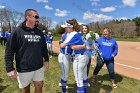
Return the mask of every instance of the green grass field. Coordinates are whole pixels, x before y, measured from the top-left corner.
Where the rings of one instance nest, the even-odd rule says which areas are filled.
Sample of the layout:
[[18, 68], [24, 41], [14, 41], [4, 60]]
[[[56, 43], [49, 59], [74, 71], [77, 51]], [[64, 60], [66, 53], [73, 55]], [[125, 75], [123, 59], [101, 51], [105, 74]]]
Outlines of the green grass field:
[[61, 40], [61, 34], [58, 34], [54, 36], [53, 39], [54, 41]]
[[[88, 88], [88, 93], [140, 93], [140, 81], [133, 79], [117, 74], [116, 75], [116, 79], [118, 87], [117, 89], [113, 89], [109, 80], [108, 74], [107, 70], [103, 69], [100, 72], [97, 79], [97, 83], [95, 85], [92, 81], [91, 83], [92, 71], [94, 68], [95, 67], [91, 67], [90, 71], [89, 80], [91, 85], [92, 86]], [[58, 85], [61, 73], [60, 67], [58, 62], [57, 59], [57, 55], [56, 53], [52, 59], [50, 59], [50, 66], [49, 70], [45, 71], [45, 78], [43, 90], [43, 93], [61, 93], [61, 89]], [[20, 93], [20, 91], [18, 87], [18, 84], [16, 80], [12, 80], [8, 78], [5, 70], [4, 59], [4, 47], [0, 46], [0, 93]], [[69, 85], [68, 93], [76, 93], [76, 89], [75, 82], [72, 69], [72, 65], [71, 64], [71, 68], [68, 81], [68, 87]], [[33, 84], [31, 84], [31, 93], [35, 93], [33, 91]]]

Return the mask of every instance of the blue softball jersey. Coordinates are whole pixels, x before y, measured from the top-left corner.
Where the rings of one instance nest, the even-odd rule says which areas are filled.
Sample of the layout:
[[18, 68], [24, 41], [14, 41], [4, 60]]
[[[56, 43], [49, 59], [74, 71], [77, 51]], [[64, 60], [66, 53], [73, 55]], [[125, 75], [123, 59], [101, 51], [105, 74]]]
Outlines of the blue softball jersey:
[[50, 36], [47, 35], [46, 41], [49, 43], [52, 43], [53, 39], [53, 36], [52, 35]]
[[[64, 54], [72, 54], [73, 51], [69, 45], [64, 48], [60, 48], [60, 52]], [[65, 33], [63, 37], [62, 38], [62, 42], [64, 42], [69, 35], [71, 33]]]
[[[76, 31], [72, 32], [71, 32], [69, 36], [64, 42], [68, 44], [70, 46], [75, 44], [76, 45], [82, 45], [86, 42], [84, 42], [84, 37], [83, 39], [82, 33], [78, 32], [74, 32]], [[87, 50], [85, 49], [82, 49], [78, 50], [74, 50], [74, 54], [82, 54]]]

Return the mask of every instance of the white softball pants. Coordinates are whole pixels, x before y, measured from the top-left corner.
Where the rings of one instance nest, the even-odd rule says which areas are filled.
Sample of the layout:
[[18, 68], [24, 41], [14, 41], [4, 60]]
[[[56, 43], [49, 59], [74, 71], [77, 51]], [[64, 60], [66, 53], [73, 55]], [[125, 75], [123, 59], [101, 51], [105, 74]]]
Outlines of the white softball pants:
[[73, 69], [74, 73], [76, 82], [77, 83], [77, 87], [83, 87], [84, 86], [83, 81], [88, 79], [87, 74], [87, 65], [89, 60], [88, 56], [84, 54], [85, 55], [77, 54], [74, 56]]
[[62, 72], [61, 79], [65, 81], [67, 81], [69, 72], [70, 65], [72, 61], [72, 56], [71, 55], [67, 55], [60, 53], [58, 56], [58, 60], [60, 64]]

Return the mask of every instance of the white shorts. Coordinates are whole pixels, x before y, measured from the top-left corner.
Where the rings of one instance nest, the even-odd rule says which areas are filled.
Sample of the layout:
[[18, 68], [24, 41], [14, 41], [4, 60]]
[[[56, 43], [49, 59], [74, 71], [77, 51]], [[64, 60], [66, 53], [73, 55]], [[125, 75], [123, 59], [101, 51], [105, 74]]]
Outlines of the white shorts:
[[22, 73], [17, 72], [17, 77], [19, 85], [19, 88], [24, 88], [28, 86], [31, 82], [32, 80], [35, 81], [43, 81], [44, 77], [44, 67], [41, 68], [35, 71]]

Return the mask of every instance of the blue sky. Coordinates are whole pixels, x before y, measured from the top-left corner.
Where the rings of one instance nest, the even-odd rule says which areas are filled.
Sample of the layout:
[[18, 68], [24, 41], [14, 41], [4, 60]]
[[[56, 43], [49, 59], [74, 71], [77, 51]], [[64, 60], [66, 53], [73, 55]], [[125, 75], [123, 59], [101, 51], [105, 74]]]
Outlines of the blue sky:
[[131, 19], [137, 17], [135, 16], [140, 16], [140, 0], [0, 0], [0, 8], [3, 8], [7, 6], [20, 12], [24, 13], [25, 10], [29, 8], [32, 8], [38, 11], [40, 15], [40, 16], [44, 16], [49, 17], [51, 18], [54, 24], [61, 22], [63, 22], [72, 18], [76, 18], [80, 23], [87, 23], [101, 21], [105, 20], [118, 19]]

